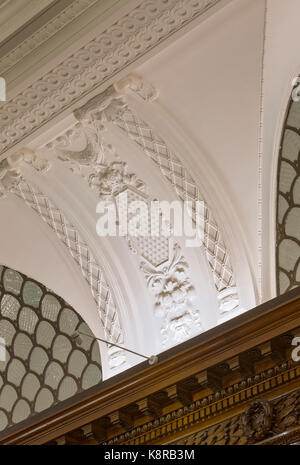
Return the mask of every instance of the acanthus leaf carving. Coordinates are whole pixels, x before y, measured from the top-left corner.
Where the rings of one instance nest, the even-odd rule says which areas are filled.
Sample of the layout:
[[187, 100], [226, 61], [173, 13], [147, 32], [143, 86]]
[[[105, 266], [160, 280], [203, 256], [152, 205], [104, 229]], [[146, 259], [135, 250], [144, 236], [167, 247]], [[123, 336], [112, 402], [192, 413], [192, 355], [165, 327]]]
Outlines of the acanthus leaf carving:
[[28, 164], [38, 172], [42, 174], [48, 171], [51, 166], [50, 162], [30, 149], [26, 148], [22, 148], [22, 149], [10, 155], [0, 163], [0, 198], [6, 198], [7, 194], [17, 187], [22, 178], [22, 163]]
[[[80, 174], [87, 182], [90, 188], [96, 192], [99, 200], [111, 200], [121, 192], [125, 188], [130, 186], [140, 191], [145, 191], [145, 184], [133, 173], [129, 173], [127, 163], [122, 161], [111, 144], [107, 144], [105, 140], [102, 136], [102, 129], [95, 128], [89, 116], [87, 121], [79, 123], [72, 129], [47, 144], [46, 147], [50, 149], [55, 149], [58, 153], [57, 158], [61, 161], [68, 162], [71, 171]], [[80, 139], [84, 146], [83, 150], [76, 150], [73, 147], [75, 141]], [[109, 161], [104, 158], [107, 153], [113, 160]]]
[[21, 163], [23, 162], [29, 165], [35, 170], [40, 173], [43, 174], [49, 171], [51, 167], [51, 163], [47, 159], [36, 152], [32, 150], [27, 148], [24, 148], [17, 152], [13, 155], [10, 157], [15, 157], [16, 160], [19, 160], [15, 163]]
[[264, 439], [272, 433], [273, 415], [273, 408], [271, 403], [266, 399], [257, 399], [253, 402], [252, 402], [245, 412], [241, 417], [241, 424], [244, 430], [244, 432], [249, 441], [255, 442]]
[[96, 120], [101, 122], [103, 118], [103, 112], [109, 107], [115, 105], [122, 107], [124, 104], [123, 96], [115, 90], [114, 86], [110, 86], [103, 92], [90, 99], [87, 103], [80, 107], [74, 110], [74, 114], [75, 118], [79, 121], [86, 121], [90, 122]]
[[151, 84], [143, 79], [139, 76], [135, 74], [130, 74], [125, 77], [114, 84], [114, 87], [119, 94], [125, 94], [129, 91], [133, 92], [142, 100], [147, 102], [151, 102], [157, 99], [159, 95], [159, 91]]
[[2, 199], [6, 198], [8, 193], [15, 187], [18, 185], [19, 181], [21, 178], [21, 173], [19, 169], [11, 166], [6, 158], [5, 160], [1, 161], [0, 164], [0, 199]]
[[139, 190], [144, 190], [144, 184], [134, 173], [128, 173], [128, 166], [126, 162], [117, 160], [110, 163], [95, 166], [95, 173], [93, 173], [89, 176], [88, 181], [91, 188], [97, 191], [98, 197], [101, 200], [107, 200], [112, 199], [120, 193], [125, 187], [132, 186]]
[[173, 256], [169, 262], [163, 264], [158, 267], [155, 267], [143, 261], [140, 266], [146, 277], [149, 290], [155, 295], [156, 302], [155, 306], [157, 316], [162, 317], [163, 321], [163, 325], [161, 331], [164, 345], [171, 336], [171, 340], [178, 343], [188, 338], [193, 330], [201, 328], [199, 311], [195, 309], [193, 303], [195, 296], [195, 290], [188, 275], [188, 264], [181, 253], [180, 245], [175, 244], [173, 250]]

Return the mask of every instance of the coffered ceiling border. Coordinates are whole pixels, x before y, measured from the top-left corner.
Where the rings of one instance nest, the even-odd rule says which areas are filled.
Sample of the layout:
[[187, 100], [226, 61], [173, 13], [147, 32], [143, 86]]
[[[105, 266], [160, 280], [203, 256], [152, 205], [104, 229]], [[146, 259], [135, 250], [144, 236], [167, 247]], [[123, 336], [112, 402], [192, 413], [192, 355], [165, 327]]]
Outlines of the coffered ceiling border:
[[[36, 49], [42, 44], [67, 25], [89, 8], [98, 0], [75, 0], [61, 11], [49, 21], [26, 38], [20, 43], [5, 53], [0, 58], [0, 68], [2, 75], [30, 53]], [[0, 55], [2, 50], [0, 44]]]
[[197, 19], [213, 12], [215, 7], [219, 8], [231, 0], [157, 0], [155, 1], [143, 1], [139, 5], [109, 27], [97, 37], [78, 50], [53, 69], [34, 82], [26, 89], [7, 102], [2, 103], [0, 107], [0, 125], [1, 129], [0, 146], [0, 154], [11, 148], [49, 121], [97, 88], [102, 86], [130, 65], [136, 62], [162, 43], [171, 38], [175, 40], [177, 33], [192, 23], [196, 24]]

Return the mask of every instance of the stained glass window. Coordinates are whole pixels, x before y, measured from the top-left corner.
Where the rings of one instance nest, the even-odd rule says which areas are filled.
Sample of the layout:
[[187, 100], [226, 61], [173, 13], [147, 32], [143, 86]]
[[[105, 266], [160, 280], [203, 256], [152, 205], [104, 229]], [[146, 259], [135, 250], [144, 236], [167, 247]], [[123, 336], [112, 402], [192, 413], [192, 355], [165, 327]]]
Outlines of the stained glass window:
[[0, 336], [5, 342], [5, 361], [0, 361], [0, 431], [18, 423], [63, 401], [101, 382], [101, 367], [98, 343], [92, 338], [82, 335], [82, 343], [79, 347], [71, 337], [75, 329], [92, 335], [91, 331], [76, 311], [63, 300], [41, 284], [7, 267], [0, 266]]
[[276, 253], [277, 275], [277, 293], [282, 294], [300, 285], [300, 102], [296, 102], [291, 99], [288, 108], [282, 136], [278, 167], [277, 194], [277, 233]]

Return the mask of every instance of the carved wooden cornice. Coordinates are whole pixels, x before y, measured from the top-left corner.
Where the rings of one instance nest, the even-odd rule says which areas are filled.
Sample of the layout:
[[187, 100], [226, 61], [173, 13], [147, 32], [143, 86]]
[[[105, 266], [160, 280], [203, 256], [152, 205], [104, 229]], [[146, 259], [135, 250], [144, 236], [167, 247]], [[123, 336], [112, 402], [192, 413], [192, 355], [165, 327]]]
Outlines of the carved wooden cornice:
[[242, 413], [253, 400], [262, 398], [274, 399], [294, 390], [299, 386], [300, 366], [291, 360], [291, 338], [300, 331], [300, 287], [289, 293], [264, 304], [195, 338], [161, 354], [157, 365], [150, 367], [143, 363], [103, 383], [87, 393], [61, 405], [59, 410], [46, 413], [34, 422], [28, 423], [2, 434], [1, 444], [44, 444], [60, 438], [59, 443], [78, 441], [85, 444], [109, 442], [114, 444], [123, 443], [164, 443], [173, 441]]
[[300, 390], [282, 396], [275, 400], [270, 401], [265, 398], [261, 398], [253, 401], [242, 415], [238, 415], [199, 432], [190, 435], [176, 442], [177, 445], [243, 445], [247, 444], [264, 445], [286, 445], [299, 443], [300, 437], [299, 416]]

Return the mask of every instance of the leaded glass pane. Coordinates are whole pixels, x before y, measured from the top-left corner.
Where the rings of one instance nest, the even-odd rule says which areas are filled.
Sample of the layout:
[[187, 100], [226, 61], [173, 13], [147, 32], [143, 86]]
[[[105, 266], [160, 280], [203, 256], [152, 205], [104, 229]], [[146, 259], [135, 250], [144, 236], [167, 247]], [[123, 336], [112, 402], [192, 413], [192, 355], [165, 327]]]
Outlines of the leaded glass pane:
[[23, 400], [25, 399], [20, 399], [16, 404], [14, 408], [13, 409], [12, 419], [14, 423], [18, 423], [26, 419], [30, 414], [30, 406], [27, 401]]
[[28, 334], [33, 334], [35, 330], [36, 325], [39, 319], [35, 312], [32, 309], [25, 307], [21, 309], [19, 316], [19, 328], [24, 331], [30, 333]]
[[65, 377], [62, 382], [59, 388], [59, 392], [58, 396], [60, 401], [66, 400], [67, 398], [71, 397], [76, 393], [77, 389], [77, 385], [73, 378], [69, 377]]
[[91, 364], [90, 364], [85, 371], [82, 378], [82, 385], [83, 389], [87, 389], [92, 386], [99, 383], [101, 380], [101, 372], [98, 366]]
[[0, 396], [0, 408], [2, 408], [8, 412], [10, 412], [14, 404], [17, 400], [18, 399], [18, 395], [16, 389], [10, 385], [6, 385], [2, 388]]
[[277, 293], [281, 294], [290, 290], [300, 285], [300, 273], [299, 269], [300, 253], [300, 173], [299, 169], [300, 163], [300, 103], [291, 100], [289, 106], [285, 123], [282, 135], [282, 140], [278, 166], [277, 203], [277, 246], [276, 251], [277, 273]]
[[29, 337], [26, 334], [22, 333], [18, 333], [14, 341], [13, 348], [14, 354], [15, 356], [24, 360], [28, 360], [27, 359], [31, 350], [33, 346], [33, 344]]
[[26, 369], [24, 365], [20, 360], [16, 359], [12, 359], [8, 366], [7, 374], [7, 378], [8, 382], [9, 382], [16, 386], [20, 386], [21, 382], [24, 377], [26, 373]]
[[52, 389], [57, 389], [58, 386], [60, 382], [64, 375], [64, 373], [63, 369], [59, 363], [54, 361], [53, 362], [52, 361], [48, 367], [47, 367], [45, 375], [45, 384], [49, 385]]
[[56, 321], [60, 310], [61, 309], [61, 305], [59, 301], [55, 296], [48, 294], [44, 296], [42, 303], [42, 313], [43, 317], [47, 319], [52, 321]]
[[53, 395], [49, 389], [45, 388], [41, 389], [37, 396], [35, 404], [35, 411], [40, 412], [48, 408], [53, 404], [53, 399], [54, 401]]
[[35, 347], [31, 353], [29, 362], [29, 366], [32, 371], [40, 375], [42, 374], [47, 363], [49, 359], [47, 354], [45, 350], [43, 348], [39, 347]]
[[45, 321], [41, 321], [38, 326], [36, 332], [36, 339], [38, 344], [46, 348], [50, 348], [53, 340], [55, 336], [55, 331], [53, 327], [47, 322]]
[[35, 283], [31, 281], [29, 281], [24, 285], [23, 292], [23, 299], [25, 304], [35, 308], [38, 308], [42, 295], [42, 291], [40, 287]]
[[40, 388], [40, 382], [38, 378], [35, 374], [31, 373], [28, 373], [25, 377], [22, 383], [22, 388], [21, 392], [23, 397], [24, 397], [30, 401], [33, 401], [37, 393]]
[[82, 351], [78, 350], [74, 350], [76, 351], [73, 351], [70, 357], [68, 365], [68, 369], [69, 373], [73, 375], [77, 378], [79, 378], [87, 364], [87, 359], [85, 355]]
[[3, 410], [0, 410], [0, 431], [4, 430], [6, 428], [8, 424], [8, 420], [7, 416]]
[[78, 317], [74, 311], [70, 309], [66, 308], [61, 312], [59, 320], [59, 325], [60, 331], [69, 335], [72, 335], [76, 328], [77, 328], [79, 321]]
[[1, 304], [1, 315], [11, 320], [16, 320], [19, 312], [20, 304], [16, 298], [14, 296], [10, 295], [5, 295], [2, 297]]
[[[95, 385], [101, 381], [101, 368], [98, 342], [93, 340], [93, 334], [78, 314], [59, 297], [44, 286], [11, 269], [0, 266], [0, 337], [5, 340], [5, 361], [0, 361], [0, 432], [5, 429], [47, 409], [83, 390]], [[76, 329], [91, 335], [92, 337], [83, 336], [83, 344], [78, 348], [71, 336]]]
[[15, 328], [12, 323], [6, 320], [1, 320], [0, 323], [0, 337], [4, 339], [5, 341], [6, 346], [9, 345], [13, 344], [12, 343], [13, 338], [16, 332]]
[[23, 284], [23, 279], [21, 275], [15, 271], [10, 269], [6, 269], [3, 280], [4, 287], [7, 292], [10, 292], [19, 295], [21, 290], [22, 282]]
[[72, 349], [72, 345], [68, 338], [67, 337], [63, 335], [59, 335], [54, 341], [52, 353], [53, 353], [53, 358], [57, 359], [59, 362], [64, 363], [66, 362], [69, 355]]

